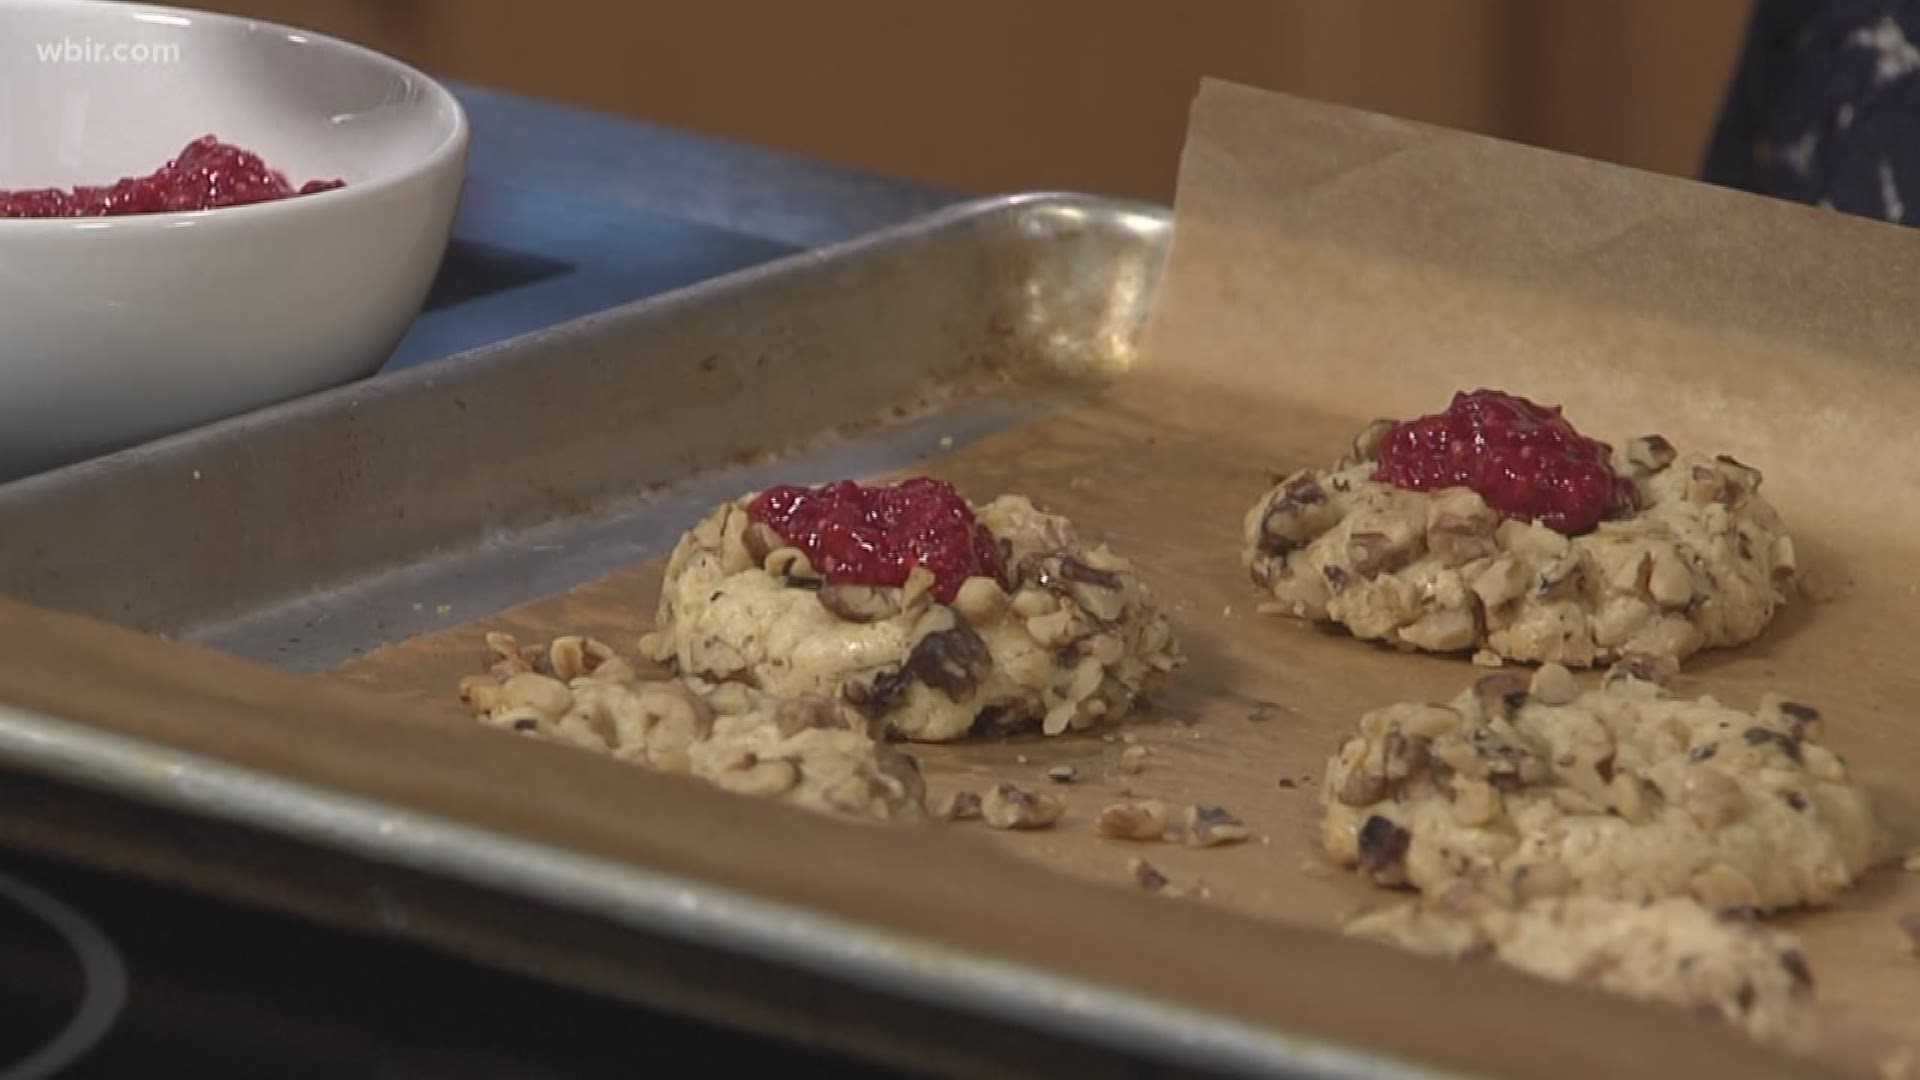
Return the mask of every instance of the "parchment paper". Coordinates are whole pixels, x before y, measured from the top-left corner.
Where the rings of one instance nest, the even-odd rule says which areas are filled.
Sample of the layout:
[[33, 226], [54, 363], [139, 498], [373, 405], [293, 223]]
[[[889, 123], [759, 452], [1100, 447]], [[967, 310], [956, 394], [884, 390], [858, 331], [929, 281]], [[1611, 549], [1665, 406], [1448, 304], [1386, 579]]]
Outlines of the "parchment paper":
[[[1652, 431], [1757, 465], [1829, 599], [1796, 602], [1757, 645], [1693, 659], [1677, 688], [1749, 707], [1769, 687], [1819, 705], [1831, 719], [1829, 737], [1877, 797], [1895, 858], [1916, 836], [1915, 768], [1920, 762], [1909, 652], [1920, 618], [1913, 573], [1920, 508], [1920, 375], [1908, 356], [1920, 333], [1920, 237], [1884, 225], [1248, 89], [1208, 82], [1197, 100], [1181, 173], [1175, 243], [1141, 363], [1101, 399], [959, 451], [933, 468], [978, 497], [1021, 490], [1066, 513], [1134, 558], [1170, 607], [1192, 662], [1129, 732], [1152, 751], [1142, 775], [1120, 776], [1116, 734], [918, 749], [938, 791], [1007, 777], [1043, 786], [1050, 766], [1076, 765], [1069, 818], [1049, 833], [978, 834], [1038, 864], [1125, 890], [1127, 859], [1142, 855], [1181, 885], [1206, 884], [1211, 906], [1321, 929], [1358, 904], [1390, 898], [1326, 867], [1313, 841], [1319, 773], [1339, 737], [1364, 710], [1400, 699], [1445, 700], [1483, 673], [1461, 659], [1400, 655], [1302, 624], [1260, 617], [1237, 561], [1239, 520], [1271, 473], [1332, 460], [1367, 419], [1437, 409], [1454, 389], [1490, 384], [1564, 405], [1583, 430], [1617, 440]], [[1828, 1057], [1860, 1067], [1899, 1042], [1920, 1043], [1920, 961], [1906, 954], [1895, 916], [1920, 907], [1920, 875], [1877, 871], [1831, 911], [1783, 920], [1805, 936], [1829, 1022]], [[349, 674], [452, 711], [452, 685], [480, 664], [482, 628], [507, 627], [530, 639], [588, 630], [629, 651], [653, 612], [658, 568], [639, 567], [563, 597], [373, 654]], [[1255, 826], [1255, 843], [1205, 851], [1097, 840], [1087, 828], [1093, 813], [1123, 792], [1226, 806]], [[1361, 1010], [1386, 1000], [1449, 1011], [1428, 986], [1370, 983]], [[1552, 1038], [1537, 1024], [1561, 1006], [1544, 998], [1515, 1017], [1508, 1039]], [[1676, 1076], [1668, 1044], [1647, 1033], [1644, 1061]], [[1171, 932], [1157, 924], [1107, 927], [1115, 939]], [[1268, 953], [1235, 961], [1252, 969], [1298, 962]]]

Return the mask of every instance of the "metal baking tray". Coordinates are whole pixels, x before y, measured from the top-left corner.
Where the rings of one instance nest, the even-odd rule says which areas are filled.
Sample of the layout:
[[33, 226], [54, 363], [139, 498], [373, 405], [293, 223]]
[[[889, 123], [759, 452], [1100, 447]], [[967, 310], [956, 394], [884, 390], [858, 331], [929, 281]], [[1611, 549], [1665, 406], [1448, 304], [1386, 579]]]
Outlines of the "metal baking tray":
[[[42, 605], [216, 647], [296, 671], [325, 670], [375, 646], [552, 594], [663, 552], [702, 508], [771, 477], [857, 475], [902, 466], [1089, 392], [1128, 367], [1170, 239], [1171, 217], [1159, 207], [1079, 196], [1027, 195], [978, 201], [869, 237], [0, 488], [0, 591]], [[406, 935], [610, 993], [642, 998], [930, 1066], [985, 1075], [1098, 1070], [1299, 1076], [1432, 1075], [1377, 1056], [937, 946], [662, 874], [517, 841], [15, 709], [0, 708], [0, 757], [17, 770], [11, 839], [53, 846], [62, 831], [138, 871], [217, 881], [225, 891]], [[131, 812], [102, 792], [193, 816], [161, 856], [123, 840]], [[532, 942], [505, 930], [517, 904], [558, 911], [580, 925]]]

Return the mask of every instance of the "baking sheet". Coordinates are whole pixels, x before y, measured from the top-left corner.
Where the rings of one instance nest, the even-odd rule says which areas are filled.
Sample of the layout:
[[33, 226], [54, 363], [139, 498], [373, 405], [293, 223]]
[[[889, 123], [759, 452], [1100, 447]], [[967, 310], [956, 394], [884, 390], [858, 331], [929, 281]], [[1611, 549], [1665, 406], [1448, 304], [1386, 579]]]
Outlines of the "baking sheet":
[[[1136, 559], [1171, 606], [1192, 663], [1133, 733], [1153, 752], [1142, 776], [1118, 774], [1119, 741], [1098, 737], [918, 748], [938, 792], [1006, 777], [1044, 786], [1049, 767], [1074, 765], [1069, 818], [1049, 833], [990, 834], [991, 841], [1049, 867], [1125, 888], [1127, 859], [1144, 855], [1178, 884], [1205, 884], [1219, 907], [1317, 928], [1380, 894], [1324, 867], [1315, 849], [1316, 777], [1342, 732], [1365, 710], [1402, 698], [1445, 700], [1481, 673], [1461, 659], [1398, 655], [1300, 624], [1260, 618], [1237, 564], [1239, 521], [1270, 473], [1329, 461], [1369, 418], [1429, 411], [1455, 389], [1490, 384], [1564, 404], [1584, 429], [1621, 439], [1647, 430], [1760, 465], [1812, 571], [1842, 593], [1824, 603], [1797, 602], [1756, 646], [1696, 658], [1677, 688], [1748, 706], [1768, 687], [1817, 704], [1833, 719], [1831, 739], [1875, 795], [1897, 853], [1916, 840], [1913, 776], [1920, 750], [1903, 701], [1913, 688], [1905, 658], [1920, 612], [1905, 564], [1920, 500], [1911, 418], [1920, 414], [1920, 377], [1908, 360], [1920, 242], [1898, 229], [1214, 83], [1200, 95], [1183, 167], [1176, 239], [1142, 361], [1107, 394], [967, 447], [929, 466], [978, 496], [1021, 490], [1068, 514]], [[1920, 966], [1903, 949], [1895, 917], [1920, 907], [1920, 876], [1881, 869], [1830, 911], [1784, 920], [1804, 936], [1821, 988], [1833, 1059], [1863, 1066], [1900, 1042], [1920, 1043]], [[630, 651], [652, 612], [658, 568], [649, 564], [491, 619], [386, 648], [347, 669], [354, 678], [452, 706], [448, 688], [481, 662], [481, 628], [509, 628], [527, 640], [587, 630]], [[1229, 806], [1256, 829], [1255, 844], [1197, 851], [1096, 840], [1087, 823], [1122, 792]]]
[[[10, 607], [0, 608], [0, 699], [305, 785], [319, 806], [330, 791], [591, 861], [594, 881], [647, 870], [835, 916], [822, 943], [929, 942], [837, 970], [902, 992], [1030, 1014], [1032, 1022], [1109, 1040], [1131, 1027], [1158, 1052], [1272, 1072], [1328, 1061], [1328, 1043], [1373, 1047], [1376, 1057], [1498, 1075], [1791, 1075], [1794, 1066], [1684, 1016], [1310, 933], [1367, 892], [1345, 879], [1306, 872], [1312, 786], [1336, 730], [1383, 699], [1450, 694], [1475, 673], [1455, 660], [1389, 655], [1312, 629], [1253, 618], [1237, 566], [1237, 521], [1269, 470], [1325, 460], [1371, 415], [1425, 408], [1459, 384], [1486, 380], [1566, 402], [1585, 427], [1607, 434], [1654, 417], [1678, 442], [1710, 441], [1762, 466], [1815, 564], [1843, 579], [1895, 582], [1794, 611], [1756, 648], [1696, 661], [1689, 678], [1739, 702], [1765, 678], [1818, 703], [1896, 825], [1913, 819], [1898, 782], [1914, 758], [1899, 723], [1899, 642], [1912, 623], [1898, 572], [1914, 504], [1884, 497], [1849, 512], [1864, 487], [1913, 492], [1911, 435], [1888, 422], [1919, 401], [1898, 343], [1913, 334], [1897, 298], [1914, 283], [1909, 239], [1888, 229], [1284, 98], [1210, 84], [1196, 108], [1173, 257], [1144, 356], [1107, 394], [1030, 417], [1031, 393], [968, 400], [988, 435], [932, 465], [977, 492], [1021, 489], [1057, 505], [1137, 557], [1170, 604], [1194, 662], [1137, 732], [1155, 751], [1136, 789], [1227, 804], [1271, 839], [1230, 850], [1147, 852], [1176, 881], [1207, 881], [1213, 900], [1173, 904], [1124, 887], [1125, 848], [1086, 833], [1120, 746], [1097, 737], [927, 751], [937, 783], [1038, 774], [1058, 761], [1082, 766], [1069, 821], [1046, 835], [862, 829], [736, 799], [567, 751], [483, 732], [450, 711], [452, 682], [479, 662], [479, 625], [445, 629], [351, 665], [355, 679], [411, 697], [419, 708]], [[416, 573], [527, 543], [550, 521], [609, 521], [608, 499], [692, 471], [714, 484], [738, 453], [762, 452], [851, 407], [804, 397], [805, 383], [839, 358], [879, 402], [940, 376], [953, 384], [978, 355], [932, 370], [923, 359], [981, 346], [949, 324], [981, 315], [915, 292], [927, 263], [952, 271], [945, 296], [991, 295], [998, 343], [1106, 373], [1132, 359], [1123, 292], [1150, 288], [1151, 275], [1036, 268], [1007, 254], [949, 265], [928, 232], [908, 237], [880, 268], [840, 251], [815, 260], [808, 286], [767, 274], [607, 324], [538, 368], [513, 351], [309, 404], [0, 493], [0, 571], [14, 594], [299, 665], [367, 643], [458, 622], [507, 594], [465, 602], [453, 568], [440, 595], [407, 594]], [[1883, 873], [1835, 911], [1807, 921], [1813, 960], [1840, 1030], [1835, 1055], [1865, 1061], [1908, 1020], [1899, 1004], [1912, 970], [1889, 919], [1911, 886]], [[652, 603], [643, 567], [484, 624], [595, 630], [628, 647]], [[288, 612], [368, 594], [400, 618], [311, 642]], [[649, 402], [604, 393], [617, 348], [636, 339], [662, 346], [662, 392]], [[1042, 972], [1194, 1009], [1160, 1025], [1030, 976]], [[1070, 218], [1098, 218], [1097, 203], [970, 223], [1056, 244]], [[389, 860], [459, 854], [405, 833], [335, 835]], [[49, 766], [50, 724], [0, 725], [11, 759]], [[167, 777], [89, 776], [83, 759], [62, 774], [158, 798]], [[755, 355], [786, 359], [786, 398], [762, 398]], [[564, 576], [584, 579], [624, 549], [589, 545]], [[1243, 1057], [1175, 1033], [1225, 1023]], [[717, 402], [755, 414], [758, 430], [703, 423]], [[932, 401], [916, 430], [931, 451], [949, 401]], [[972, 957], [1014, 966], [1029, 978], [983, 983]], [[375, 495], [383, 513], [426, 505], [452, 509], [369, 526]], [[111, 563], [137, 521], [143, 548]], [[699, 340], [728, 341], [705, 370]], [[871, 289], [850, 318], [847, 289]]]

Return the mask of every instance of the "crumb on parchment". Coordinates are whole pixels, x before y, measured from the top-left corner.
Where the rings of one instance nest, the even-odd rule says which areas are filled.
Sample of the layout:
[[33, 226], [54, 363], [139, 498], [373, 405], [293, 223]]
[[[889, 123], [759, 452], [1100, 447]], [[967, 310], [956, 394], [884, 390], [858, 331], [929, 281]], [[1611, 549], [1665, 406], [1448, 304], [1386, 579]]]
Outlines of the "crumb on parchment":
[[1065, 800], [1050, 794], [1029, 791], [1009, 782], [999, 782], [982, 798], [982, 816], [989, 827], [1005, 830], [1031, 830], [1048, 828], [1063, 816], [1066, 808]]

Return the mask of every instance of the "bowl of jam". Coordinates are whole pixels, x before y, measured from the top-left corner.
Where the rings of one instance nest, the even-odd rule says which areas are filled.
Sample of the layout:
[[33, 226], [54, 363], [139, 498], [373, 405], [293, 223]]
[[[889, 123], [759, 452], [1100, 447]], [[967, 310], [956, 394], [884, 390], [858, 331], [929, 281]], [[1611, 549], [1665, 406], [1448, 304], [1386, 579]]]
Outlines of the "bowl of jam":
[[231, 16], [92, 0], [0, 0], [0, 328], [0, 481], [25, 475], [371, 375], [385, 361], [419, 310], [444, 253], [465, 172], [468, 126], [459, 104], [443, 86], [399, 61], [322, 35]]

